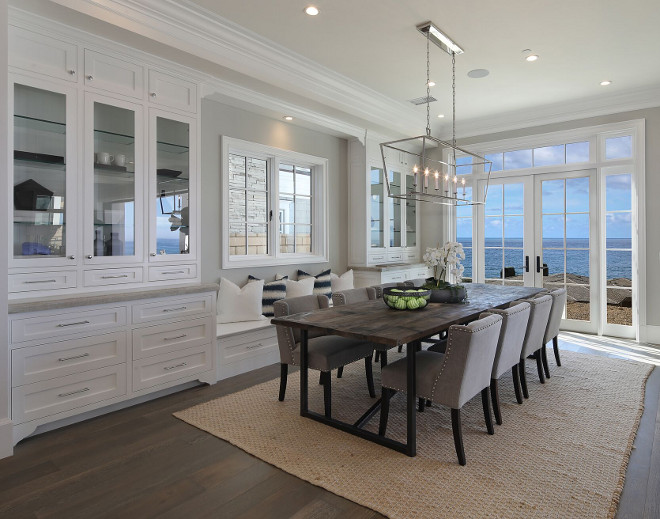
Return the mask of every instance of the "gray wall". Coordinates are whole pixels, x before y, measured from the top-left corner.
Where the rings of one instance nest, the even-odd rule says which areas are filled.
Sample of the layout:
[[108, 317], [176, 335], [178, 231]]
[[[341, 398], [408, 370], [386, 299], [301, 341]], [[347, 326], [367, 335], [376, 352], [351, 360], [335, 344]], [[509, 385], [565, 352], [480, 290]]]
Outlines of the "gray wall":
[[640, 278], [640, 283], [646, 284], [647, 290], [646, 308], [647, 312], [647, 324], [656, 326], [660, 326], [660, 233], [657, 226], [660, 221], [660, 204], [656, 203], [660, 196], [660, 130], [660, 106], [656, 108], [627, 112], [535, 127], [472, 137], [460, 140], [459, 145], [466, 145], [490, 141], [513, 138], [603, 124], [621, 122], [636, 119], [646, 119], [646, 155], [645, 159], [646, 167], [645, 189], [646, 196], [646, 280]]
[[298, 265], [239, 269], [221, 269], [222, 202], [220, 177], [221, 155], [221, 135], [312, 155], [328, 159], [329, 264], [307, 264], [300, 267], [314, 276], [329, 265], [333, 271], [341, 274], [346, 270], [348, 242], [347, 147], [346, 140], [262, 116], [213, 101], [204, 99], [202, 105], [201, 147], [202, 151], [201, 170], [202, 207], [201, 220], [202, 251], [201, 266], [202, 282], [217, 282], [221, 276], [242, 285], [250, 274], [270, 281], [276, 273], [295, 275]]

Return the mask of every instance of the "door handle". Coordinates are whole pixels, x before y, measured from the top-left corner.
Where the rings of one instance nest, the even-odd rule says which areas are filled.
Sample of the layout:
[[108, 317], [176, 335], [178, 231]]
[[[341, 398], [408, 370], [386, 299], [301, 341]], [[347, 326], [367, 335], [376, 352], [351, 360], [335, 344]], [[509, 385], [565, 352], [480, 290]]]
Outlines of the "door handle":
[[525, 256], [525, 272], [530, 272], [529, 260], [529, 256]]
[[536, 272], [539, 273], [541, 272], [541, 260], [540, 256], [536, 256]]

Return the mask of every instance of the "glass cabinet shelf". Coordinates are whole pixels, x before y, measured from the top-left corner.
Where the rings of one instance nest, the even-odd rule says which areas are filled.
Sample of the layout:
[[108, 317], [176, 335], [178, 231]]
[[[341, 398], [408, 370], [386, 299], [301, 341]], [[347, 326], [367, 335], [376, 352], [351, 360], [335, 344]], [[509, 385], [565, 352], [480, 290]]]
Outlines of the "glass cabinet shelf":
[[14, 150], [14, 161], [36, 163], [49, 166], [61, 166], [65, 164], [65, 160], [63, 156], [40, 153], [18, 150]]
[[44, 131], [64, 135], [66, 132], [66, 124], [54, 121], [26, 116], [17, 114], [14, 114], [14, 123], [16, 127], [19, 127], [34, 131]]
[[135, 137], [131, 135], [124, 134], [95, 129], [94, 131], [95, 137], [105, 142], [110, 142], [120, 144], [129, 145], [134, 143]]
[[162, 141], [157, 141], [157, 151], [178, 154], [186, 153], [189, 151], [189, 147], [185, 145], [181, 145]]

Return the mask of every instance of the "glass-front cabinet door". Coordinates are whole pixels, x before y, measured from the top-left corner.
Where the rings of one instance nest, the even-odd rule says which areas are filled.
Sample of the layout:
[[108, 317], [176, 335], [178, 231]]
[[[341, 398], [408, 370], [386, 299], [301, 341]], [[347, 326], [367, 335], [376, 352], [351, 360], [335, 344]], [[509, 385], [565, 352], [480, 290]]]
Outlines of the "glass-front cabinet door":
[[10, 195], [9, 216], [12, 222], [12, 246], [10, 250], [10, 265], [17, 266], [55, 265], [75, 264], [75, 217], [72, 211], [75, 185], [75, 153], [72, 146], [76, 136], [71, 127], [75, 111], [75, 94], [65, 89], [59, 90], [57, 86], [43, 88], [41, 83], [17, 80], [12, 89], [13, 101], [13, 165], [13, 189]]
[[193, 257], [192, 251], [197, 247], [194, 221], [196, 208], [191, 206], [192, 196], [196, 177], [195, 154], [190, 145], [196, 141], [194, 137], [195, 125], [193, 120], [152, 109], [150, 113], [149, 149], [150, 153], [150, 196], [149, 219], [150, 232], [149, 251], [150, 261], [168, 261], [178, 257], [188, 259]]
[[383, 249], [385, 245], [385, 221], [384, 208], [385, 188], [383, 178], [383, 171], [381, 168], [371, 167], [369, 182], [370, 190], [370, 198], [369, 202], [370, 214], [370, 223], [369, 236], [370, 250]]
[[[393, 248], [402, 247], [402, 198], [389, 198], [389, 209], [388, 213], [389, 221], [389, 247]], [[400, 195], [402, 192], [402, 174], [398, 172], [390, 171], [389, 176], [390, 189], [394, 195]]]
[[[405, 226], [406, 230], [405, 237], [405, 243], [407, 248], [416, 247], [417, 243], [417, 239], [416, 235], [417, 229], [417, 220], [416, 216], [417, 210], [417, 202], [413, 200], [405, 200]], [[405, 175], [406, 187], [406, 193], [409, 193], [415, 189], [413, 185], [414, 179], [412, 175]]]
[[141, 107], [112, 99], [88, 94], [86, 112], [87, 152], [85, 173], [88, 180], [86, 191], [85, 250], [85, 260], [89, 263], [118, 263], [142, 259], [142, 202], [143, 198], [142, 151]]

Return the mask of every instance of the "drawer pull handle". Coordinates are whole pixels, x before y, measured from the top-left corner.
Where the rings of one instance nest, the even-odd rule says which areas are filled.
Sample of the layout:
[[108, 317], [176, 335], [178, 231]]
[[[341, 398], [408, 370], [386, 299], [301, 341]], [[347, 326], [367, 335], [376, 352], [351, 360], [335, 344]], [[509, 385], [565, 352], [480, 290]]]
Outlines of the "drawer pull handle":
[[186, 273], [186, 271], [180, 270], [178, 271], [171, 271], [161, 273], [164, 275], [184, 274]]
[[258, 343], [256, 344], [247, 346], [246, 349], [250, 350], [253, 349], [259, 348], [263, 346], [263, 344], [262, 343]]
[[130, 277], [126, 274], [122, 274], [124, 275], [108, 275], [102, 276], [102, 279], [111, 279], [122, 278], [126, 278]]
[[182, 362], [182, 363], [172, 366], [164, 367], [163, 369], [167, 371], [169, 371], [177, 368], [186, 366], [187, 364], [186, 362]]
[[177, 336], [171, 337], [166, 337], [162, 339], [165, 341], [169, 341], [183, 338], [187, 337], [187, 334], [182, 334]]
[[65, 397], [85, 392], [90, 391], [90, 388], [86, 387], [81, 389], [65, 393], [58, 394], [58, 397]]
[[74, 356], [63, 358], [59, 358], [58, 361], [60, 362], [64, 362], [76, 359], [88, 357], [91, 355], [89, 353], [85, 353], [83, 354]]
[[48, 283], [54, 283], [58, 281], [54, 279], [49, 279], [47, 280], [38, 280], [26, 281], [22, 282], [25, 284], [29, 284]]
[[86, 320], [83, 321], [70, 323], [61, 323], [56, 326], [59, 327], [63, 327], [74, 326], [79, 325], [90, 324], [90, 321]]
[[171, 308], [163, 309], [162, 311], [165, 313], [179, 311], [185, 310], [188, 308], [185, 306], [181, 306], [183, 307]]

